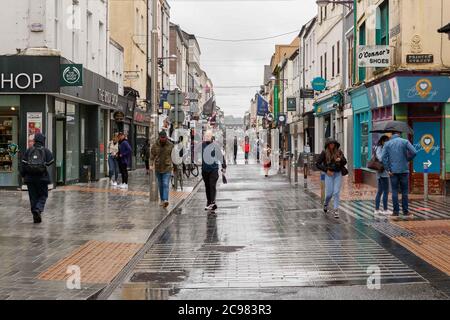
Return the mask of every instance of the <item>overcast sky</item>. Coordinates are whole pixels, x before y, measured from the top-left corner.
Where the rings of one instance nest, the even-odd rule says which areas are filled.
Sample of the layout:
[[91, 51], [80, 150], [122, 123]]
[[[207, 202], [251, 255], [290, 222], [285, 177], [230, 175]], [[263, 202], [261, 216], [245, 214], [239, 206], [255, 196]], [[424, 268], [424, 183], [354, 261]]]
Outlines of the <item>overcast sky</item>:
[[[199, 37], [222, 39], [249, 39], [269, 37], [290, 32], [297, 31], [288, 35], [268, 40], [245, 42], [219, 42], [202, 39], [198, 39], [201, 49], [201, 66], [212, 80], [215, 87], [216, 99], [218, 105], [224, 110], [226, 115], [243, 116], [250, 106], [250, 100], [263, 82], [264, 64], [270, 64], [270, 58], [274, 51], [275, 44], [289, 44], [296, 36], [302, 25], [314, 17], [317, 11], [315, 0], [168, 0], [171, 7], [171, 21], [180, 25], [182, 29]], [[237, 86], [241, 88], [220, 88], [225, 86]], [[243, 88], [247, 86], [256, 86], [252, 88]]]

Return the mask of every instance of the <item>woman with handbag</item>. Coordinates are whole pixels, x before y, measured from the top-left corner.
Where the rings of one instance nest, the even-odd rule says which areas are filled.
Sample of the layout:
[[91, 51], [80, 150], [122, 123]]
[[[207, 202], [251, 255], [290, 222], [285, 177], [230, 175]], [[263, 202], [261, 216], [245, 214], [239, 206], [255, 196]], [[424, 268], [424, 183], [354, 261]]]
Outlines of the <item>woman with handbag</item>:
[[263, 158], [263, 166], [266, 179], [269, 175], [269, 171], [271, 167], [271, 149], [268, 145], [267, 147], [264, 151]]
[[332, 212], [337, 220], [339, 216], [340, 194], [342, 182], [342, 177], [347, 175], [348, 171], [346, 168], [347, 161], [343, 153], [340, 149], [340, 143], [332, 139], [327, 142], [324, 149], [320, 155], [316, 163], [317, 168], [325, 173], [325, 182], [326, 196], [323, 210], [326, 214], [332, 197], [334, 200], [333, 209], [329, 211]]
[[[375, 199], [375, 215], [380, 214], [389, 215], [393, 213], [388, 211], [388, 205], [389, 183], [389, 174], [384, 168], [381, 162], [383, 149], [385, 144], [390, 138], [384, 134], [379, 140], [375, 149], [375, 158], [370, 162], [376, 162], [380, 163], [376, 165], [377, 175], [378, 188], [377, 193]], [[383, 210], [380, 210], [381, 197], [383, 197]]]

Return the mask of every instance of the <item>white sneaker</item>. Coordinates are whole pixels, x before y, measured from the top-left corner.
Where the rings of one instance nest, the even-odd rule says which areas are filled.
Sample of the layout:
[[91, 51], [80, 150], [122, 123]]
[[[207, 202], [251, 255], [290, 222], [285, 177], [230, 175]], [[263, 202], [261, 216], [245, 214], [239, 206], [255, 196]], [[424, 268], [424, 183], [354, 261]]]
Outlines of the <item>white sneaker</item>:
[[379, 215], [383, 213], [383, 211], [381, 210], [375, 210], [374, 213], [375, 215]]
[[387, 215], [391, 215], [394, 213], [390, 210], [384, 210], [383, 209], [382, 214]]
[[113, 181], [112, 184], [113, 188], [114, 187], [118, 186], [117, 182], [115, 181]]
[[126, 184], [121, 184], [119, 187], [119, 188], [124, 189], [128, 189], [128, 185]]

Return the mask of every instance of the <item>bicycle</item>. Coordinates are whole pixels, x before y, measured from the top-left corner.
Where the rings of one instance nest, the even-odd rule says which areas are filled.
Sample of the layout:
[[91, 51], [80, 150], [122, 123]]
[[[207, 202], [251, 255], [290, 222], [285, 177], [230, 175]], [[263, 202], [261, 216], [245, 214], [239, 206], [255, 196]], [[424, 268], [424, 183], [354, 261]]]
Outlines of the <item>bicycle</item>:
[[180, 165], [175, 165], [174, 168], [173, 173], [171, 177], [171, 181], [173, 189], [178, 190], [178, 183], [179, 185], [181, 190], [183, 190], [183, 179], [182, 166]]
[[195, 177], [198, 177], [199, 173], [199, 169], [198, 165], [194, 163], [189, 163], [191, 164], [183, 164], [183, 171], [187, 178], [189, 178], [191, 174]]

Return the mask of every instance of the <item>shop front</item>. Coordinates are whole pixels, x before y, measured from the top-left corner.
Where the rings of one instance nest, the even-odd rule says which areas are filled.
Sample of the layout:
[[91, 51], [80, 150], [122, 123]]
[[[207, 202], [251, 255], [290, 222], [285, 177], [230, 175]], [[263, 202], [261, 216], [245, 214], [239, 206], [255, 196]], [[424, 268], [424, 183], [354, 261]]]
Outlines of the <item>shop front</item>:
[[[412, 75], [406, 74], [397, 74], [368, 88], [368, 94], [373, 116], [373, 121], [382, 121], [395, 120], [407, 122], [415, 133], [407, 137], [414, 146], [418, 152], [417, 156], [411, 164], [410, 184], [412, 193], [420, 194], [424, 192], [424, 171], [427, 170], [429, 174], [429, 194], [444, 194], [450, 182], [450, 129], [449, 125], [450, 111], [450, 79], [449, 75], [425, 74], [420, 75], [416, 74]], [[379, 136], [373, 135], [372, 140], [376, 140]]]
[[[49, 169], [53, 181], [59, 184], [74, 183], [84, 179], [96, 180], [103, 176], [106, 171], [106, 161], [105, 148], [109, 127], [106, 120], [110, 109], [116, 108], [118, 85], [77, 65], [71, 65], [69, 61], [58, 56], [47, 57], [35, 56], [1, 56], [0, 62], [0, 101], [0, 187], [22, 187], [22, 180], [18, 172], [21, 155], [32, 145], [35, 133], [44, 133], [47, 137], [47, 146], [55, 155], [55, 165]], [[67, 75], [67, 64], [70, 72], [76, 69], [69, 77], [79, 75], [82, 82], [68, 87], [63, 74]]]
[[336, 115], [337, 109], [341, 106], [342, 102], [342, 96], [340, 93], [336, 93], [331, 96], [327, 98], [318, 101], [314, 103], [315, 125], [315, 134], [316, 140], [315, 149], [316, 153], [320, 153], [324, 146], [327, 140], [332, 139], [336, 139]]
[[353, 115], [353, 178], [355, 183], [367, 182], [371, 180], [373, 174], [372, 171], [367, 169], [367, 164], [372, 154], [372, 148], [373, 142], [369, 133], [372, 127], [372, 114], [367, 91], [366, 86], [361, 86], [349, 92], [351, 99]]

